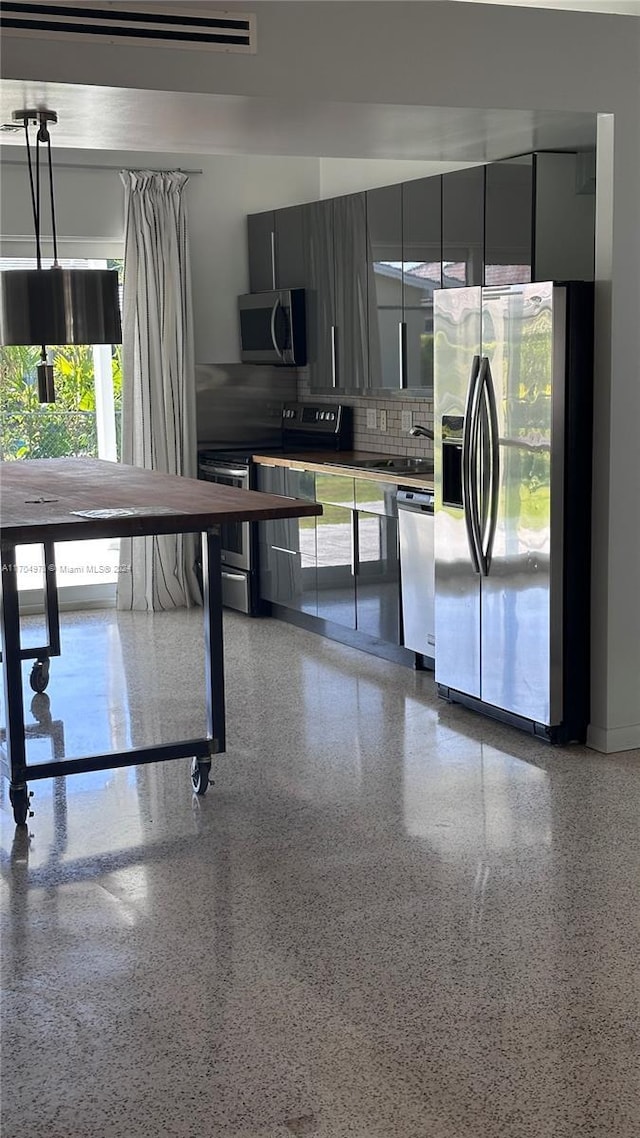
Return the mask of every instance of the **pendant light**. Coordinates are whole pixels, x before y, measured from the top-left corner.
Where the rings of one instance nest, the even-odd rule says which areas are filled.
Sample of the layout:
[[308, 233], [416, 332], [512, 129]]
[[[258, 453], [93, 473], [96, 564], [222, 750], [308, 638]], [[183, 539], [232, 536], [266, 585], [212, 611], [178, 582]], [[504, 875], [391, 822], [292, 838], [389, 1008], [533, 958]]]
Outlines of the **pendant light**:
[[[58, 264], [53, 177], [49, 124], [58, 122], [56, 111], [41, 110], [13, 111], [13, 120], [24, 124], [36, 247], [36, 270], [7, 270], [0, 272], [0, 344], [5, 345], [41, 345], [41, 362], [37, 368], [39, 402], [54, 403], [55, 396], [52, 365], [47, 363], [46, 345], [120, 343], [122, 338], [120, 317], [117, 270], [65, 269]], [[49, 269], [42, 269], [40, 190], [40, 143], [47, 146], [50, 206], [54, 265]], [[35, 165], [32, 160], [29, 125], [37, 126]]]

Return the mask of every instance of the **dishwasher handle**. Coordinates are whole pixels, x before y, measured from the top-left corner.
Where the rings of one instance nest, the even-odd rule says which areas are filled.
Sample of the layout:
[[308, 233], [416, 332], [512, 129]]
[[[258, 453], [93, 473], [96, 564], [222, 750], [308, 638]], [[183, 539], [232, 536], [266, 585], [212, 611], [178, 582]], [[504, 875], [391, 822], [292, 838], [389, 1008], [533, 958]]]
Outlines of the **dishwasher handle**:
[[430, 491], [406, 490], [398, 490], [396, 494], [396, 501], [399, 509], [404, 509], [431, 514], [434, 512], [434, 493]]

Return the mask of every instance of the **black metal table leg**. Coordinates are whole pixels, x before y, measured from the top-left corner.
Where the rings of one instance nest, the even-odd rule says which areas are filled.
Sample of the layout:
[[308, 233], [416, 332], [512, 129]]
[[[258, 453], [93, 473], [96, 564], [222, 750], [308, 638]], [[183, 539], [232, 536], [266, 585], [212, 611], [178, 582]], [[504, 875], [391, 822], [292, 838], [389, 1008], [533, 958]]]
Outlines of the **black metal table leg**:
[[2, 543], [2, 594], [0, 608], [0, 630], [3, 664], [3, 680], [6, 711], [6, 735], [10, 772], [10, 798], [13, 808], [15, 822], [23, 826], [27, 820], [29, 799], [26, 781], [26, 756], [23, 699], [17, 568], [15, 546]]
[[49, 655], [60, 656], [60, 632], [59, 609], [55, 555], [55, 543], [46, 540], [44, 544], [45, 570], [45, 588], [44, 599]]
[[[2, 543], [2, 596], [0, 606], [0, 643], [7, 724], [6, 731], [0, 733], [6, 743], [10, 782], [10, 797], [16, 823], [23, 826], [30, 814], [27, 778], [38, 779], [180, 758], [188, 755], [192, 757], [192, 782], [197, 794], [203, 795], [208, 787], [212, 756], [225, 750], [226, 745], [220, 527], [216, 526], [204, 533], [202, 558], [205, 644], [205, 684], [207, 727], [207, 737], [70, 759], [56, 753], [52, 761], [27, 766], [25, 737], [29, 732], [24, 723], [22, 660], [36, 656], [36, 664], [44, 665], [42, 654], [50, 649], [58, 655], [60, 651], [58, 599], [56, 588], [55, 569], [46, 569], [46, 607], [50, 643], [48, 649], [21, 649], [15, 545]], [[54, 565], [52, 544], [46, 551], [47, 565]], [[31, 706], [37, 718], [37, 708]]]
[[[225, 751], [225, 734], [224, 659], [222, 607], [222, 587], [220, 545], [220, 527], [214, 527], [203, 534], [202, 547], [202, 572], [204, 616], [205, 664], [205, 687], [207, 718], [207, 734], [211, 741], [211, 755]], [[198, 794], [204, 794], [208, 785], [211, 759], [197, 759], [193, 760], [192, 779], [194, 788]]]

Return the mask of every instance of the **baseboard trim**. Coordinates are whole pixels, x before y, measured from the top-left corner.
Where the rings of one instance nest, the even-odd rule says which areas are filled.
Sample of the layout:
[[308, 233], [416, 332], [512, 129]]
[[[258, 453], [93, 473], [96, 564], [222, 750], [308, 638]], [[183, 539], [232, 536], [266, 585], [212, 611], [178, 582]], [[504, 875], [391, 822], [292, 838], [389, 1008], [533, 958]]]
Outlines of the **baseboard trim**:
[[610, 754], [635, 749], [640, 749], [640, 724], [634, 724], [624, 727], [609, 729], [601, 728], [594, 725], [589, 726], [587, 734], [587, 745], [591, 748], [603, 753]]
[[401, 646], [394, 645], [363, 633], [343, 627], [325, 619], [285, 607], [272, 602], [268, 608], [263, 604], [263, 615], [268, 615], [347, 646], [398, 664], [420, 670], [433, 670], [436, 661], [429, 657], [418, 657], [416, 653]]

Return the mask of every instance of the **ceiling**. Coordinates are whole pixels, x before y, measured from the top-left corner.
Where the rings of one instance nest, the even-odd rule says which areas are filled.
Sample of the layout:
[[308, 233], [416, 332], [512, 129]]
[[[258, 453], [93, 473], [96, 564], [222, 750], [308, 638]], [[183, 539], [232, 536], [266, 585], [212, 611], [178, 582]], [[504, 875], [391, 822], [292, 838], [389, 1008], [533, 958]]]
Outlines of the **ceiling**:
[[[84, 149], [203, 154], [248, 154], [439, 161], [482, 161], [538, 149], [589, 148], [595, 145], [595, 115], [575, 112], [497, 110], [320, 102], [296, 102], [250, 97], [30, 82], [0, 80], [0, 124], [11, 124], [13, 110], [44, 106], [58, 113], [58, 123], [50, 129], [54, 146]], [[0, 133], [1, 143], [24, 147], [22, 126], [17, 133]]]
[[[0, 143], [23, 147], [23, 131], [7, 132], [3, 125], [11, 125], [13, 110], [42, 106], [57, 111], [59, 119], [51, 134], [55, 146], [98, 151], [127, 151], [175, 154], [259, 154], [314, 157], [477, 162], [538, 149], [587, 148], [595, 147], [596, 118], [589, 113], [524, 110], [518, 111], [297, 101], [237, 96], [0, 80]], [[454, 0], [458, 3], [490, 3], [640, 15], [640, 0]], [[199, 0], [191, 0], [191, 8], [210, 7]]]
[[640, 16], [640, 0], [457, 0], [459, 2], [489, 3], [516, 6], [578, 11]]

